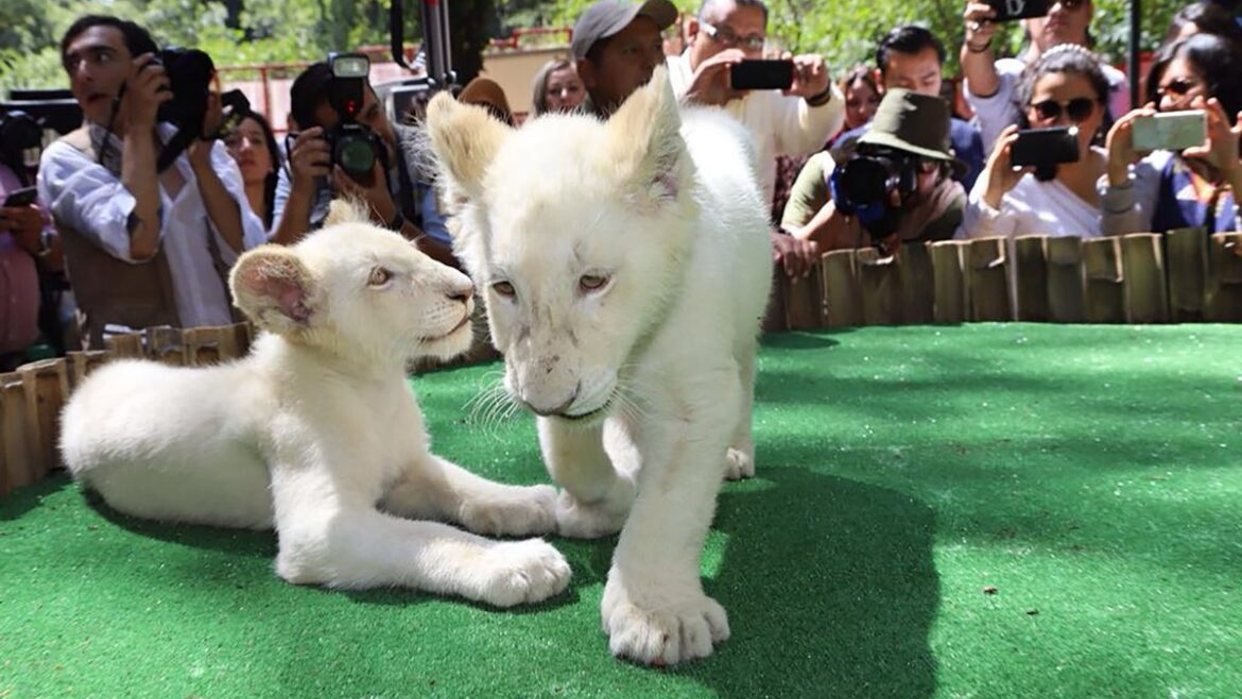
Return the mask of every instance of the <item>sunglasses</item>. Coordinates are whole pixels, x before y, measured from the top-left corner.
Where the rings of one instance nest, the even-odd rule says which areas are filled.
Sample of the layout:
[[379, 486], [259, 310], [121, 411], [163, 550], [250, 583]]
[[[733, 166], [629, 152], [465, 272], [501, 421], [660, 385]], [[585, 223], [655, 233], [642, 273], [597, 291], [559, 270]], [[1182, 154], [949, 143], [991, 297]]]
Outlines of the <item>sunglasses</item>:
[[1060, 0], [1060, 4], [1065, 10], [1072, 11], [1077, 9], [1085, 4], [1085, 0]]
[[1177, 78], [1160, 87], [1160, 92], [1166, 94], [1170, 94], [1178, 96], [1184, 96], [1199, 84], [1197, 81], [1185, 78]]
[[1034, 109], [1040, 120], [1046, 120], [1050, 121], [1059, 119], [1064, 111], [1072, 122], [1078, 123], [1090, 117], [1094, 111], [1097, 102], [1091, 98], [1082, 97], [1072, 99], [1064, 103], [1049, 99], [1028, 105]]

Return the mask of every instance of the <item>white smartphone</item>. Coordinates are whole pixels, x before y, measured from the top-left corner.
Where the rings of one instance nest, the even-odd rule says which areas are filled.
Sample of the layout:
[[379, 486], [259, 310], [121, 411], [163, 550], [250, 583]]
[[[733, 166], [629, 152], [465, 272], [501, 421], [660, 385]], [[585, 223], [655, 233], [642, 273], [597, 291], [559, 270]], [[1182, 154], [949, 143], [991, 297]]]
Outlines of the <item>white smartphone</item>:
[[1137, 151], [1167, 150], [1178, 151], [1191, 147], [1203, 145], [1206, 140], [1206, 113], [1201, 110], [1189, 110], [1157, 114], [1135, 119], [1132, 126], [1133, 148]]

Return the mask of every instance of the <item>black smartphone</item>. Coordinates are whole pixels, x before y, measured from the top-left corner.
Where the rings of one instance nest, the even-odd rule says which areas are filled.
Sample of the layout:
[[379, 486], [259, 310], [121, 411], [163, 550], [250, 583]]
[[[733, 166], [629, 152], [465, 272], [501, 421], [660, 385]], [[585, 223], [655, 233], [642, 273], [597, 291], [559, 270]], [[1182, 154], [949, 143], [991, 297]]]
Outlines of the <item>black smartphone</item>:
[[992, 21], [1003, 22], [1035, 17], [1048, 16], [1052, 2], [1048, 0], [987, 0], [987, 3], [996, 11]]
[[32, 186], [15, 190], [7, 194], [3, 203], [2, 207], [22, 207], [31, 205], [37, 200], [37, 188]]
[[1011, 149], [1011, 163], [1015, 167], [1050, 165], [1060, 163], [1075, 162], [1079, 159], [1078, 136], [1078, 127], [1048, 127], [1050, 128], [1031, 129], [1019, 131]]
[[794, 74], [794, 65], [792, 60], [767, 60], [751, 59], [732, 64], [730, 68], [730, 86], [736, 90], [755, 90], [788, 89], [792, 86]]

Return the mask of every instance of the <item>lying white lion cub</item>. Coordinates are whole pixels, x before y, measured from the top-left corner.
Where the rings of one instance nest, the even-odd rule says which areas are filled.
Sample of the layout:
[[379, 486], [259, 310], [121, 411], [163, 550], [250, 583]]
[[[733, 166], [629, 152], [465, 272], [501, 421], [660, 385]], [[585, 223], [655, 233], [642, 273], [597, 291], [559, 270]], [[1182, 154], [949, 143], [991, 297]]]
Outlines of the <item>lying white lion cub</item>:
[[265, 332], [247, 358], [212, 368], [173, 368], [146, 361], [121, 361], [101, 368], [73, 395], [63, 414], [62, 453], [71, 472], [118, 510], [141, 517], [235, 527], [276, 528], [279, 541], [276, 570], [286, 581], [354, 588], [397, 584], [504, 606], [541, 600], [565, 588], [571, 572], [562, 556], [545, 541], [494, 542], [443, 524], [405, 518], [446, 519], [482, 533], [520, 535], [554, 531], [554, 491], [550, 486], [514, 487], [488, 482], [430, 453], [420, 410], [406, 382], [406, 361], [419, 356], [451, 357], [467, 349], [471, 337], [472, 285], [465, 275], [431, 260], [397, 235], [360, 222], [359, 212], [337, 203], [329, 226], [293, 247], [264, 246], [242, 255], [229, 280], [239, 307]]
[[663, 68], [606, 123], [584, 116], [543, 116], [514, 132], [481, 110], [439, 95], [429, 106], [429, 134], [440, 165], [445, 198], [456, 215], [455, 248], [478, 283], [484, 285], [492, 335], [506, 362], [505, 387], [513, 398], [537, 413], [542, 450], [551, 475], [563, 487], [555, 515], [562, 535], [596, 538], [622, 529], [601, 605], [604, 626], [614, 655], [658, 665], [706, 656], [730, 634], [725, 609], [702, 592], [699, 559], [722, 476], [754, 473], [750, 423], [757, 333], [768, 296], [772, 266], [766, 218], [747, 136], [739, 125], [717, 111], [689, 110], [680, 116]]

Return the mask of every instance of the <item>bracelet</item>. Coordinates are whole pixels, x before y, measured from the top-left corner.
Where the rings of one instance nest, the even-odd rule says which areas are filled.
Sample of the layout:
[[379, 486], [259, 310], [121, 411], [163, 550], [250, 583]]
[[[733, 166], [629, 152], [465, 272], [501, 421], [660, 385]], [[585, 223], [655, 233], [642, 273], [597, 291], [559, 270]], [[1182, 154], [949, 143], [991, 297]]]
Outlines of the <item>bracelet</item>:
[[832, 86], [831, 81], [827, 88], [822, 92], [811, 97], [804, 98], [808, 105], [812, 107], [820, 107], [829, 103], [832, 98]]
[[990, 38], [981, 48], [977, 48], [966, 42], [966, 47], [968, 52], [973, 54], [977, 54], [986, 52], [990, 50], [992, 42]]

